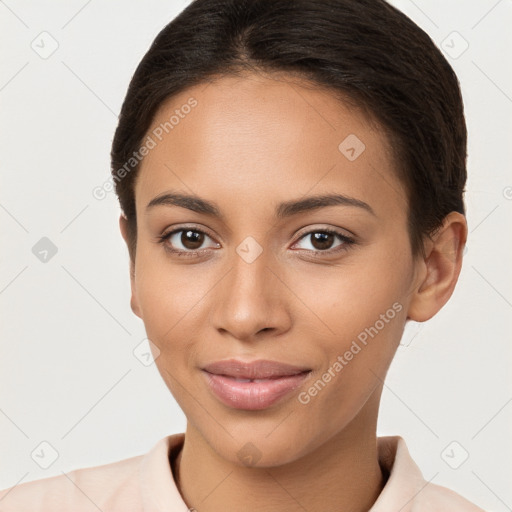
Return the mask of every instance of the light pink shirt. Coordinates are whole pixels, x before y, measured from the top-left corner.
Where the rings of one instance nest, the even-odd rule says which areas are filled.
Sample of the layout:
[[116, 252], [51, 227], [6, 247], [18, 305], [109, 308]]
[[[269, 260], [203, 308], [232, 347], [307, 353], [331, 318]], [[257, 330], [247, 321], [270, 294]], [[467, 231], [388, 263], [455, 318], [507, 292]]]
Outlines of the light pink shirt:
[[[167, 436], [159, 441], [148, 453], [108, 464], [75, 470], [65, 474], [16, 485], [0, 492], [0, 512], [107, 512], [185, 512], [189, 510], [176, 487], [169, 460], [170, 449], [176, 455], [184, 440], [184, 433]], [[378, 437], [378, 446], [380, 465], [389, 471], [389, 478], [383, 490], [369, 512], [434, 512], [439, 511], [462, 512], [484, 512], [483, 510], [449, 489], [427, 482], [410, 456], [404, 440], [398, 436]]]

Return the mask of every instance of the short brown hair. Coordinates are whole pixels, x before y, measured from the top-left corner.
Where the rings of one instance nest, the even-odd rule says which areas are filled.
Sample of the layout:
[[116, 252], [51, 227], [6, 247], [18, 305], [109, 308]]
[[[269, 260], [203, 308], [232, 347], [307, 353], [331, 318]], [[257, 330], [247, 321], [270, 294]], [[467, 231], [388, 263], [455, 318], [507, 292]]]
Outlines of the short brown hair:
[[408, 217], [412, 251], [416, 254], [423, 249], [423, 237], [433, 233], [451, 210], [465, 214], [463, 196], [466, 179], [466, 156], [467, 134], [459, 82], [452, 68], [428, 35], [399, 10], [382, 0], [195, 0], [162, 29], [139, 64], [131, 80], [122, 107], [111, 150], [112, 173], [123, 214], [127, 217], [130, 257], [134, 262], [136, 243], [136, 217], [134, 189], [138, 164], [120, 180], [117, 172], [139, 148], [159, 108], [166, 99], [213, 77], [232, 75], [247, 69], [298, 74], [312, 83], [344, 95], [369, 112], [386, 131], [399, 164], [397, 172], [408, 193]]

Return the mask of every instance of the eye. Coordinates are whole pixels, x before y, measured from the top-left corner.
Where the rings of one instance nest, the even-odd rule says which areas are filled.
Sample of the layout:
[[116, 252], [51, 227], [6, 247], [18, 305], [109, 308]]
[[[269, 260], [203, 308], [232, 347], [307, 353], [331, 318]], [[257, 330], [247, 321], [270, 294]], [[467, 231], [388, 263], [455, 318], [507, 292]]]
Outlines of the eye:
[[[196, 227], [191, 227], [181, 227], [157, 237], [157, 241], [163, 245], [166, 251], [178, 256], [192, 257], [196, 257], [202, 252], [206, 253], [208, 248], [219, 248], [220, 244], [214, 241], [213, 245], [203, 247], [207, 239], [213, 240], [213, 238], [204, 231]], [[309, 231], [301, 236], [298, 242], [295, 243], [293, 247], [297, 246], [303, 240], [309, 240], [309, 244], [311, 248], [300, 248], [316, 255], [320, 255], [336, 253], [349, 249], [347, 248], [356, 242], [346, 235], [333, 229], [325, 228]], [[338, 242], [336, 246], [336, 239]]]
[[[324, 228], [322, 229], [312, 230], [302, 235], [299, 240], [309, 240], [309, 244], [311, 248], [306, 248], [306, 250], [315, 253], [336, 253], [346, 249], [356, 241], [342, 233], [332, 229]], [[335, 246], [336, 239], [340, 242]], [[297, 245], [298, 241], [294, 246]]]
[[[158, 237], [158, 242], [162, 244], [167, 251], [177, 255], [194, 256], [208, 248], [202, 247], [206, 239], [211, 239], [211, 237], [204, 231], [195, 227], [182, 227]], [[213, 247], [217, 248], [221, 246], [215, 241]]]

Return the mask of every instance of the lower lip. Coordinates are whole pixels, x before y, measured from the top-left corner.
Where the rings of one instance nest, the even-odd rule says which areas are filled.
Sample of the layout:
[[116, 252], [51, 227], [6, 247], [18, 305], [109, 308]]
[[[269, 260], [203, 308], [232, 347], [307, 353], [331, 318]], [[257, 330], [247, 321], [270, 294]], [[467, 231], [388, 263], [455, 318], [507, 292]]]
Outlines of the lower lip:
[[256, 382], [241, 382], [229, 377], [222, 375], [218, 375], [203, 371], [206, 377], [207, 383], [210, 389], [222, 403], [233, 408], [248, 410], [261, 410], [269, 407], [301, 385], [308, 376], [310, 372], [303, 373], [291, 376], [286, 376], [273, 379], [267, 379]]

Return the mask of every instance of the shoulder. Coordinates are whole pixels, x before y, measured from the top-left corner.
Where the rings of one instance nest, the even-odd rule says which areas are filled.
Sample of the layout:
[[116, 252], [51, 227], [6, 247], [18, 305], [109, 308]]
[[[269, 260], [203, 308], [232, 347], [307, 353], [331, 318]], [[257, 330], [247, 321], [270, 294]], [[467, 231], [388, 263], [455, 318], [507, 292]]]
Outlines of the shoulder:
[[439, 485], [428, 483], [423, 489], [415, 498], [411, 512], [421, 512], [425, 511], [434, 512], [442, 512], [446, 511], [455, 512], [485, 512], [484, 510], [466, 499], [464, 497], [448, 488]]
[[418, 466], [411, 457], [404, 439], [399, 436], [378, 437], [379, 460], [382, 468], [389, 476], [382, 492], [370, 512], [386, 512], [390, 510], [399, 510], [407, 512], [486, 512], [459, 494], [445, 487], [426, 481]]
[[134, 457], [111, 463], [93, 467], [78, 469], [59, 475], [19, 484], [0, 491], [0, 509], [5, 511], [28, 512], [41, 512], [45, 511], [60, 512], [72, 510], [78, 512], [85, 512], [103, 510], [130, 512], [140, 509], [140, 492], [138, 482], [138, 474], [143, 455]]

